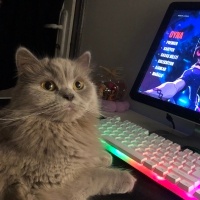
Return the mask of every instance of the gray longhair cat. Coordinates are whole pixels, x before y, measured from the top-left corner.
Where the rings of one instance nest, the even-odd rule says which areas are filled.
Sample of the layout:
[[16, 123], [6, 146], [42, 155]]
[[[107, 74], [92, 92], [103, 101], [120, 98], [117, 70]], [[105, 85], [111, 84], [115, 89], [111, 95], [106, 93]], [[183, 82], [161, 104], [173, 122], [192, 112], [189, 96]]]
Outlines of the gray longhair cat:
[[18, 81], [14, 89], [11, 102], [3, 109], [1, 109], [0, 128], [0, 200], [85, 200], [92, 196], [99, 194], [102, 195], [114, 193], [125, 193], [132, 190], [136, 180], [128, 171], [111, 168], [112, 159], [110, 155], [104, 151], [100, 143], [98, 132], [99, 103], [95, 86], [91, 80], [90, 53], [86, 52], [78, 58], [74, 60], [59, 58], [47, 58], [39, 59], [28, 50], [20, 46], [16, 53], [16, 63], [18, 71]]

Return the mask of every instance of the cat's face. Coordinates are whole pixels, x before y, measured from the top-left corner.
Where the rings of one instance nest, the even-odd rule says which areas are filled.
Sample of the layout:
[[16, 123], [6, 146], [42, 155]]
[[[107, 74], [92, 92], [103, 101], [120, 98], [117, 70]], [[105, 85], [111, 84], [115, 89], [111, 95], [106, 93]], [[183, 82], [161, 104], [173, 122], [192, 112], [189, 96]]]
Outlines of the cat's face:
[[82, 117], [87, 113], [94, 114], [94, 116], [98, 116], [98, 100], [96, 92], [96, 89], [89, 76], [90, 72], [90, 53], [87, 52], [81, 56], [76, 60], [72, 61], [68, 59], [56, 58], [53, 59], [45, 58], [41, 60], [37, 59], [34, 55], [24, 48], [19, 48], [16, 54], [16, 62], [18, 69], [18, 76], [19, 76], [13, 101], [16, 105], [25, 110], [29, 110], [30, 113], [35, 113], [45, 117], [50, 120], [67, 122]]

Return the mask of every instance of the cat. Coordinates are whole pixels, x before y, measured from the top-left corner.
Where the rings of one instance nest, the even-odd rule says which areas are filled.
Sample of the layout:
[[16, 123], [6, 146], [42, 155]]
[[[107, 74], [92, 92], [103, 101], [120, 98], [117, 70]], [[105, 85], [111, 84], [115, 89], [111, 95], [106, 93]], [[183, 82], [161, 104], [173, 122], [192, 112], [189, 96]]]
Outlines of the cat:
[[112, 158], [110, 154], [103, 150], [102, 146], [99, 140], [98, 125], [100, 113], [100, 107], [95, 85], [92, 80], [91, 73], [92, 70], [90, 64], [91, 56], [90, 52], [86, 52], [76, 59], [73, 60], [61, 58], [39, 58], [27, 49], [23, 47], [19, 47], [16, 52], [16, 64], [18, 72], [18, 80], [12, 94], [12, 100], [5, 108], [1, 109], [0, 126], [0, 200], [85, 200], [95, 195], [103, 195], [115, 193], [124, 193], [129, 192], [133, 189], [136, 179], [126, 170], [111, 168]]

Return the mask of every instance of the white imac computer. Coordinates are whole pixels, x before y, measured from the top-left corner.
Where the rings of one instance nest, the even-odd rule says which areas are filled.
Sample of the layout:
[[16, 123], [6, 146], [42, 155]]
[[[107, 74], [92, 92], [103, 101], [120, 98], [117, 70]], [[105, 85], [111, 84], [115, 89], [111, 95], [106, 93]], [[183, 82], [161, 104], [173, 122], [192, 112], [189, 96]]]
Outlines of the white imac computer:
[[[130, 93], [131, 98], [139, 102], [166, 112], [168, 114], [169, 120], [171, 114], [176, 117], [177, 116], [183, 120], [182, 126], [184, 126], [184, 120], [188, 123], [194, 124], [197, 128], [200, 123], [200, 46], [200, 3], [196, 2], [177, 2], [171, 4], [168, 9], [147, 55]], [[173, 124], [173, 128], [176, 128], [176, 124]], [[171, 120], [173, 122], [172, 117]]]

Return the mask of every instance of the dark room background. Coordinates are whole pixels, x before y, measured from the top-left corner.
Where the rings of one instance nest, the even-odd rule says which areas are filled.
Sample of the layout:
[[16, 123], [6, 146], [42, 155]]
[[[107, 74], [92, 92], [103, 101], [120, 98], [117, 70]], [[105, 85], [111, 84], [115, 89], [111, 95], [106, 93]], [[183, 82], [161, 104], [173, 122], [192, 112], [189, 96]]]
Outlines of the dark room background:
[[45, 28], [45, 24], [54, 24], [58, 23], [60, 11], [62, 7], [63, 0], [2, 0], [0, 3], [0, 90], [6, 89], [15, 86], [17, 78], [16, 77], [15, 54], [16, 50], [19, 46], [23, 46], [29, 49], [38, 56], [53, 56], [55, 52], [56, 43], [57, 31], [56, 29], [49, 29]]

